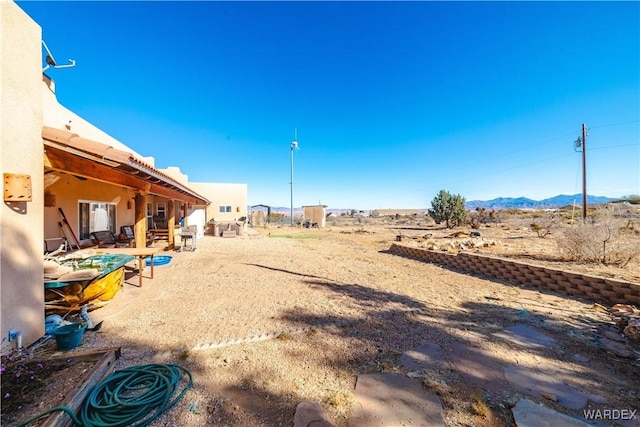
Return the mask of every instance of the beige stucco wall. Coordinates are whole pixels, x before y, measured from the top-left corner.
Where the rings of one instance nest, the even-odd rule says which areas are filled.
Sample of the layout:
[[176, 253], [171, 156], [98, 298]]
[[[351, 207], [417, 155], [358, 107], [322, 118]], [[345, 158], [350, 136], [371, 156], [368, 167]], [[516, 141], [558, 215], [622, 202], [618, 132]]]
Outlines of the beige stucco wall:
[[55, 172], [60, 179], [46, 188], [46, 192], [55, 196], [55, 206], [45, 207], [44, 228], [44, 239], [62, 237], [58, 223], [63, 219], [58, 208], [62, 209], [75, 234], [79, 237], [79, 201], [111, 203], [116, 205], [116, 234], [120, 233], [120, 227], [124, 225], [131, 225], [135, 223], [134, 192], [127, 188], [91, 180], [81, 180], [70, 174]]
[[[206, 207], [206, 222], [213, 220], [217, 222], [234, 221], [247, 216], [247, 185], [236, 183], [213, 183], [191, 182], [188, 186], [210, 201], [210, 205]], [[231, 206], [231, 212], [227, 213], [223, 213], [219, 212], [219, 207], [222, 206]]]
[[25, 174], [31, 176], [32, 190], [32, 201], [8, 205], [4, 200], [0, 208], [0, 255], [1, 321], [0, 326], [4, 353], [16, 343], [6, 343], [9, 329], [22, 331], [24, 346], [29, 345], [44, 334], [44, 295], [42, 262], [43, 240], [43, 150], [41, 134], [43, 117], [42, 92], [42, 63], [41, 28], [32, 20], [12, 1], [0, 1], [0, 168], [3, 173]]

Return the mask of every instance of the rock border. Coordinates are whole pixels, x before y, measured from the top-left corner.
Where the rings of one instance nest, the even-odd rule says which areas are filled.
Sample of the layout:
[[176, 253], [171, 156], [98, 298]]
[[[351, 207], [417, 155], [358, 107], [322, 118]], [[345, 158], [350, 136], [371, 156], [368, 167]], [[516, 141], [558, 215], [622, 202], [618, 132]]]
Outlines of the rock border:
[[587, 298], [593, 301], [607, 303], [611, 305], [620, 304], [631, 304], [640, 305], [640, 284], [625, 281], [582, 274], [489, 256], [462, 252], [456, 253], [440, 252], [401, 245], [393, 243], [388, 252], [392, 254], [420, 261], [437, 264], [456, 269], [475, 275], [498, 279], [509, 283], [527, 285]]

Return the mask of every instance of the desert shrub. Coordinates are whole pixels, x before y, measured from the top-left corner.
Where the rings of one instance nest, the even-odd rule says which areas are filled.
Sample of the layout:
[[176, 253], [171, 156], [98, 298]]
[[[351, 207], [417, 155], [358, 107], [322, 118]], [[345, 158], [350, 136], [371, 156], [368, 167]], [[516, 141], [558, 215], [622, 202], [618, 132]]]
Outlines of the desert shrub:
[[435, 221], [438, 224], [445, 222], [447, 228], [452, 228], [459, 225], [464, 224], [466, 219], [465, 200], [460, 194], [453, 195], [442, 189], [435, 198], [431, 201], [432, 209], [429, 210], [429, 214]]
[[582, 222], [564, 228], [558, 236], [557, 241], [560, 252], [571, 261], [590, 263], [599, 263], [624, 267], [632, 260], [640, 255], [640, 247], [637, 237], [624, 232], [624, 219], [616, 218], [612, 210], [604, 208], [599, 210], [597, 215], [586, 222]]
[[530, 229], [536, 232], [538, 237], [543, 238], [551, 234], [553, 229], [555, 229], [560, 222], [559, 216], [554, 214], [546, 214], [548, 215], [539, 218], [534, 222], [530, 223]]
[[496, 224], [500, 222], [501, 216], [499, 211], [495, 209], [487, 209], [483, 207], [476, 207], [476, 209], [468, 214], [471, 227], [475, 229], [479, 228], [483, 224], [496, 223]]

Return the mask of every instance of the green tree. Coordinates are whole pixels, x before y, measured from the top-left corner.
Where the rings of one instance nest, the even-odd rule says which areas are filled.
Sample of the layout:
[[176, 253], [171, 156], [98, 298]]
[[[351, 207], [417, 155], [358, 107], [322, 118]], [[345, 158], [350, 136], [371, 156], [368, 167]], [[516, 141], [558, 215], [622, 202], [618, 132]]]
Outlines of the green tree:
[[441, 190], [431, 203], [432, 207], [429, 211], [429, 215], [434, 219], [437, 224], [445, 222], [447, 228], [451, 228], [463, 224], [466, 218], [465, 199], [460, 194], [453, 195], [444, 190]]

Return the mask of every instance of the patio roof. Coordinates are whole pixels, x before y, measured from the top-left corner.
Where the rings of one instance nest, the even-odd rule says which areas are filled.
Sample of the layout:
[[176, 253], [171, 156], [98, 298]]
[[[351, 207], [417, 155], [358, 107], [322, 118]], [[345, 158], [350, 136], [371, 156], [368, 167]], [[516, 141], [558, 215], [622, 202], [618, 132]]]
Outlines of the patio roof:
[[195, 204], [210, 204], [209, 200], [150, 165], [135, 157], [131, 153], [113, 148], [112, 146], [84, 138], [74, 133], [45, 126], [42, 131], [43, 142], [45, 149], [45, 167], [100, 181], [128, 187], [145, 194], [152, 194]]

